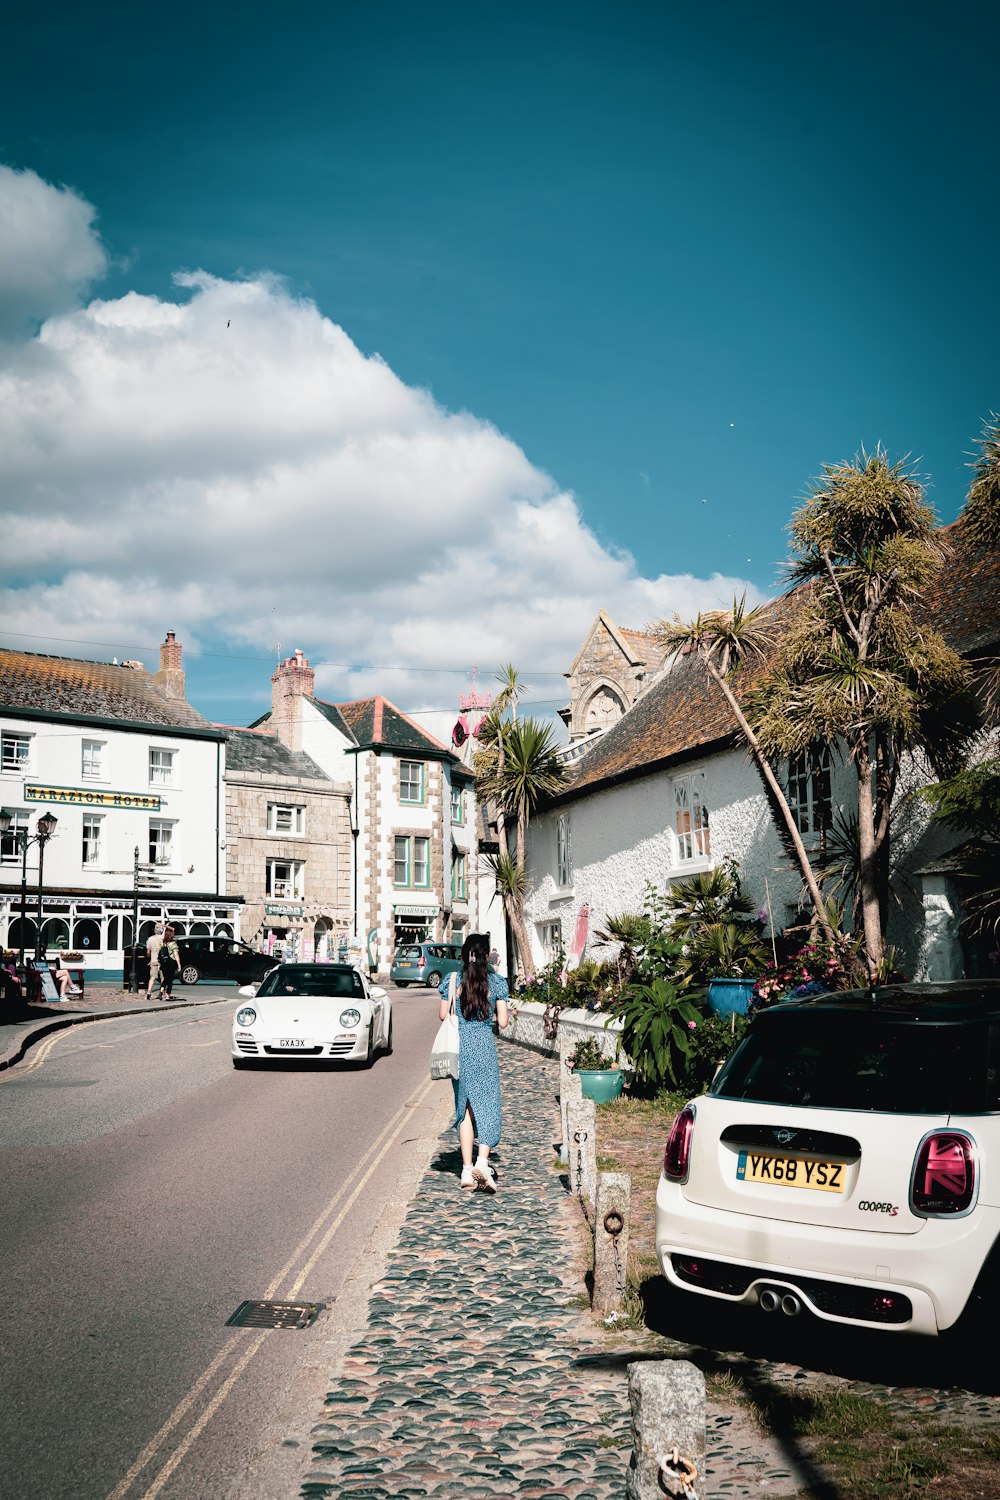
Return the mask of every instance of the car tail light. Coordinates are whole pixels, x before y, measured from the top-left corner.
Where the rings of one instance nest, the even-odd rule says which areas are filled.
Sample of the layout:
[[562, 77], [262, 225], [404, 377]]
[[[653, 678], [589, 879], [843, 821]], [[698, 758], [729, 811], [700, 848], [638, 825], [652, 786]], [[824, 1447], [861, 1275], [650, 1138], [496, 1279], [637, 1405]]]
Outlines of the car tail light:
[[975, 1150], [971, 1138], [963, 1133], [954, 1131], [937, 1131], [925, 1138], [918, 1150], [914, 1167], [911, 1190], [911, 1206], [914, 1213], [925, 1217], [954, 1215], [966, 1212], [973, 1202], [976, 1191]]
[[663, 1173], [669, 1180], [683, 1182], [687, 1180], [691, 1139], [695, 1121], [695, 1106], [688, 1104], [677, 1116], [671, 1129], [664, 1152]]

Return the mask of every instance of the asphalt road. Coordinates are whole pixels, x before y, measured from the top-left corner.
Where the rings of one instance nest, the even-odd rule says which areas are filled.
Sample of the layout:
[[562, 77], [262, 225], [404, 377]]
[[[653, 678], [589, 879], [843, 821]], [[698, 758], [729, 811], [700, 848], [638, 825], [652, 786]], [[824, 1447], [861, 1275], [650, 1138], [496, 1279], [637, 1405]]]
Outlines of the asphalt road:
[[442, 1107], [441, 1085], [429, 1085], [427, 1060], [437, 1020], [435, 997], [423, 989], [393, 994], [395, 1051], [364, 1072], [345, 1065], [284, 1065], [262, 1072], [235, 1072], [228, 1047], [234, 994], [207, 1006], [93, 1022], [52, 1034], [0, 1079], [2, 1395], [0, 1399], [0, 1449], [5, 1456], [0, 1490], [21, 1500], [214, 1500], [258, 1494], [249, 1475], [279, 1438], [274, 1424], [321, 1322], [304, 1332], [228, 1328], [225, 1321], [245, 1298], [336, 1302], [347, 1272], [371, 1236], [385, 1192], [397, 1189], [416, 1110]]

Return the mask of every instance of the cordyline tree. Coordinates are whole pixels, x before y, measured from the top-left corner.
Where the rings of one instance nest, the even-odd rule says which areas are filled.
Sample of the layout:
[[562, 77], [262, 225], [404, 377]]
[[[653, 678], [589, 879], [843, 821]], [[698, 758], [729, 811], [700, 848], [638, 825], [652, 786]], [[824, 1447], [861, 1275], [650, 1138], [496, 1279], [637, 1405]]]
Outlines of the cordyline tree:
[[725, 697], [768, 792], [768, 800], [782, 823], [783, 842], [796, 860], [813, 908], [815, 921], [831, 944], [839, 937], [832, 924], [828, 908], [784, 789], [758, 736], [745, 713], [731, 678], [742, 674], [748, 678], [761, 669], [774, 650], [773, 630], [759, 608], [747, 610], [745, 595], [727, 611], [713, 611], [698, 615], [693, 621], [684, 623], [677, 616], [672, 622], [660, 621], [651, 626], [666, 649], [696, 652], [710, 678]]
[[[883, 966], [889, 894], [891, 815], [902, 753], [922, 750], [938, 776], [959, 770], [978, 721], [968, 667], [938, 633], [920, 620], [917, 607], [941, 566], [932, 512], [923, 499], [921, 485], [902, 462], [891, 465], [880, 446], [872, 456], [863, 451], [850, 462], [827, 467], [790, 523], [793, 554], [788, 573], [797, 588], [787, 624], [770, 634], [760, 614], [737, 600], [732, 609], [659, 628], [666, 644], [695, 650], [726, 699], [768, 789], [770, 804], [782, 821], [783, 842], [795, 855], [820, 929], [831, 942], [837, 939], [826, 902], [773, 762], [826, 745], [834, 752], [846, 750], [856, 777], [858, 845], [857, 891], [867, 977], [875, 981]], [[745, 669], [739, 698], [730, 678], [737, 668]]]
[[891, 817], [903, 752], [922, 752], [937, 776], [960, 770], [978, 723], [970, 670], [959, 654], [920, 617], [919, 605], [942, 565], [933, 512], [924, 500], [921, 485], [902, 460], [891, 464], [881, 446], [871, 455], [863, 451], [850, 462], [826, 467], [790, 524], [792, 551], [789, 578], [801, 585], [796, 608], [747, 709], [760, 745], [769, 756], [793, 756], [821, 743], [845, 749], [855, 772], [859, 861], [857, 887], [868, 978], [875, 981], [883, 966], [888, 905]]
[[[542, 800], [560, 790], [566, 776], [558, 754], [551, 726], [531, 718], [517, 718], [517, 706], [523, 689], [514, 667], [508, 664], [498, 676], [502, 687], [478, 736], [482, 747], [473, 761], [478, 796], [496, 809], [500, 849], [490, 862], [516, 944], [520, 971], [525, 976], [533, 969], [533, 957], [524, 914], [526, 891], [526, 840], [530, 819]], [[509, 847], [511, 831], [514, 835], [514, 848]]]
[[[950, 778], [924, 789], [923, 794], [934, 810], [934, 816], [960, 834], [972, 832], [980, 842], [967, 852], [964, 874], [969, 884], [965, 902], [970, 929], [1000, 938], [1000, 886], [997, 882], [998, 857], [995, 846], [1000, 846], [1000, 754], [987, 754]], [[1000, 545], [1000, 417], [993, 413], [983, 429], [980, 453], [973, 464], [973, 480], [958, 524], [985, 550]], [[996, 733], [1000, 728], [1000, 663], [995, 658], [980, 663], [976, 672], [976, 683], [985, 729], [994, 731], [994, 741], [983, 748], [996, 750]]]

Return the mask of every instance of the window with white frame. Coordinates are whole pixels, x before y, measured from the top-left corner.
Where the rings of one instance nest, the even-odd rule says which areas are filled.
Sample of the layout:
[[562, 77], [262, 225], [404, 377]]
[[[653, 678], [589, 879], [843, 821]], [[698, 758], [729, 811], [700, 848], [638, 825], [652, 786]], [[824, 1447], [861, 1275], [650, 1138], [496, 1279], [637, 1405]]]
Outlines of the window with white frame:
[[104, 755], [105, 741], [89, 739], [83, 739], [81, 747], [81, 775], [83, 780], [98, 780], [103, 778], [104, 772]]
[[394, 836], [394, 885], [399, 886], [428, 888], [430, 882], [430, 838], [419, 836]]
[[539, 924], [539, 933], [546, 963], [552, 963], [562, 956], [564, 952], [562, 934], [562, 925], [560, 919]]
[[452, 873], [452, 899], [464, 901], [467, 899], [467, 857], [465, 853], [456, 852], [453, 854]]
[[91, 866], [97, 865], [100, 859], [101, 826], [103, 821], [102, 817], [91, 814], [85, 814], [83, 818], [82, 831], [82, 864]]
[[161, 866], [170, 866], [172, 862], [174, 843], [173, 837], [174, 827], [173, 823], [161, 820], [149, 820], [149, 851], [148, 858], [150, 863]]
[[557, 884], [561, 887], [567, 887], [572, 883], [573, 875], [570, 818], [568, 814], [558, 816], [556, 827], [556, 872]]
[[300, 900], [304, 895], [304, 861], [269, 859], [266, 863], [266, 894], [271, 897], [287, 900], [291, 899]]
[[400, 761], [400, 801], [406, 803], [424, 803], [424, 766], [422, 762]]
[[798, 830], [804, 834], [819, 834], [829, 827], [832, 815], [831, 794], [831, 767], [829, 747], [823, 743], [788, 758], [788, 789], [789, 805]]
[[708, 859], [710, 855], [709, 817], [705, 799], [705, 772], [699, 771], [676, 777], [672, 782], [675, 859], [677, 864]]
[[451, 820], [453, 825], [463, 826], [465, 822], [465, 790], [463, 786], [452, 784], [451, 789]]
[[304, 835], [305, 807], [301, 805], [269, 803], [267, 810], [267, 828], [269, 833], [293, 836]]
[[3, 732], [0, 738], [0, 759], [3, 771], [12, 774], [25, 774], [29, 771], [32, 734], [17, 732]]
[[16, 810], [11, 813], [11, 825], [8, 831], [0, 835], [0, 858], [2, 862], [13, 864], [21, 861], [21, 849], [19, 834], [23, 834], [27, 838], [28, 830], [28, 810]]
[[151, 785], [169, 785], [174, 783], [176, 763], [176, 754], [175, 750], [156, 747], [150, 747], [149, 754], [149, 781]]

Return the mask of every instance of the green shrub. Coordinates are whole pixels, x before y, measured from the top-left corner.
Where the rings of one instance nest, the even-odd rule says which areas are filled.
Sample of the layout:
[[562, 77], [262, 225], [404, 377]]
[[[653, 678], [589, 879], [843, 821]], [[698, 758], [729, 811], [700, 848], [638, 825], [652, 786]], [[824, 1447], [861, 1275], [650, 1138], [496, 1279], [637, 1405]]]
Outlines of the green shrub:
[[686, 1075], [692, 1038], [702, 1014], [689, 998], [685, 986], [661, 977], [646, 983], [631, 985], [623, 996], [618, 1009], [623, 1025], [621, 1045], [632, 1062], [635, 1081], [644, 1089], [654, 1092], [664, 1087], [676, 1088]]
[[690, 1034], [686, 1081], [691, 1089], [703, 1089], [711, 1082], [719, 1065], [726, 1060], [744, 1036], [750, 1021], [745, 1015], [728, 1015], [703, 1015], [698, 1018], [695, 1028]]

